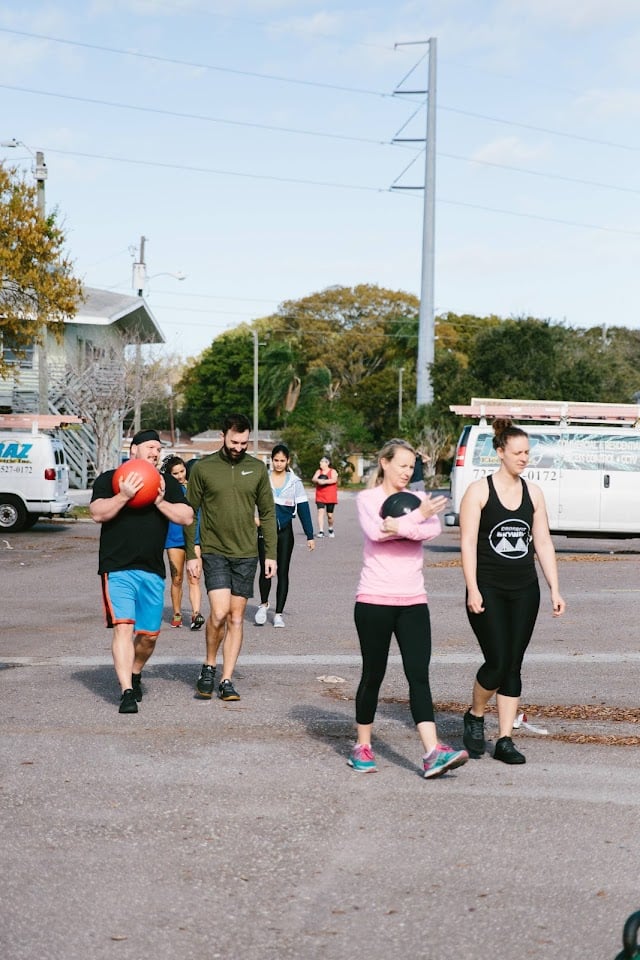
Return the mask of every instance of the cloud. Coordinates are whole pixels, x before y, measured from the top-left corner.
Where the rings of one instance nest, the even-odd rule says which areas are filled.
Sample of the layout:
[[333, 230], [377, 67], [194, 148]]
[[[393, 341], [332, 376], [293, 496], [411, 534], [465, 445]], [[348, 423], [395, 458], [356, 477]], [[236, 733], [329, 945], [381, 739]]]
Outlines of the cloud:
[[638, 18], [639, 10], [637, 0], [569, 0], [504, 0], [496, 6], [495, 12], [497, 20], [505, 16], [521, 21], [527, 19], [551, 26], [556, 25], [563, 25], [571, 29], [583, 29], [605, 24], [613, 24], [628, 17]]
[[613, 117], [624, 117], [628, 119], [640, 116], [640, 91], [628, 89], [614, 89], [606, 90], [602, 89], [589, 91], [576, 101], [577, 105], [585, 112], [596, 118], [601, 119]]
[[271, 27], [270, 32], [276, 34], [291, 34], [306, 37], [340, 37], [344, 24], [344, 16], [340, 13], [335, 14], [321, 11], [306, 17], [294, 17], [280, 21]]
[[491, 163], [510, 165], [539, 160], [548, 157], [549, 153], [548, 147], [544, 144], [533, 145], [525, 143], [516, 136], [497, 139], [487, 143], [473, 152], [469, 159]]

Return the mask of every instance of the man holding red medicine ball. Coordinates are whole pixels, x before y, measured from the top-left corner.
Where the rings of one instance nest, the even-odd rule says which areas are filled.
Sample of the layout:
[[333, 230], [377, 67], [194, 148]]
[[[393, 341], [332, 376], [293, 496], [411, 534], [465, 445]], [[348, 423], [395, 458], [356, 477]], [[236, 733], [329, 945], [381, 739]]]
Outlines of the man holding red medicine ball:
[[153, 501], [138, 508], [130, 504], [145, 486], [146, 463], [157, 466], [161, 449], [158, 433], [154, 430], [143, 430], [134, 435], [131, 445], [131, 460], [145, 462], [145, 466], [118, 477], [119, 492], [113, 492], [114, 469], [104, 472], [94, 482], [90, 511], [93, 521], [102, 524], [99, 552], [99, 571], [107, 627], [113, 628], [112, 653], [116, 674], [122, 690], [119, 713], [137, 713], [142, 696], [141, 671], [153, 652], [162, 622], [165, 580], [164, 548], [169, 521], [183, 525], [191, 524], [194, 514], [176, 480], [170, 476], [159, 475], [159, 489]]

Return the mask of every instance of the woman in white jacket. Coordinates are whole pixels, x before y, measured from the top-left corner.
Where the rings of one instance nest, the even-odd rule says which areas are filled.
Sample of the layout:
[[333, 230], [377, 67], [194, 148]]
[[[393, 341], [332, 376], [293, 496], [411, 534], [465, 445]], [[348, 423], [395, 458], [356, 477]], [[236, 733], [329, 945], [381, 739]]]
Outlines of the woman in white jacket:
[[[301, 481], [290, 468], [290, 451], [284, 443], [274, 445], [271, 455], [272, 468], [269, 477], [276, 507], [276, 517], [278, 533], [277, 546], [277, 572], [276, 607], [273, 623], [274, 627], [281, 628], [285, 626], [283, 614], [289, 587], [289, 570], [294, 545], [293, 518], [298, 515], [307, 538], [308, 549], [312, 551], [315, 547], [314, 534], [307, 494]], [[259, 588], [260, 592], [260, 604], [253, 619], [258, 626], [266, 623], [272, 579], [266, 578], [264, 567], [264, 542], [258, 526], [258, 550], [260, 562]]]

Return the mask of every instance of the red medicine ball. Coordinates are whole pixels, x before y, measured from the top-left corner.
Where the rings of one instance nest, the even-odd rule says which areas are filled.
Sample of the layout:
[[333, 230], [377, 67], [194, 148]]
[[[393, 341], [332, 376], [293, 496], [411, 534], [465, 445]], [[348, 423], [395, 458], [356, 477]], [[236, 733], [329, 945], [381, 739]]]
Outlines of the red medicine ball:
[[159, 472], [150, 461], [139, 459], [129, 459], [115, 470], [112, 479], [113, 490], [116, 494], [120, 492], [120, 478], [125, 478], [133, 472], [140, 474], [144, 482], [143, 486], [128, 503], [128, 507], [139, 508], [144, 507], [154, 502], [159, 493], [161, 485], [161, 477]]

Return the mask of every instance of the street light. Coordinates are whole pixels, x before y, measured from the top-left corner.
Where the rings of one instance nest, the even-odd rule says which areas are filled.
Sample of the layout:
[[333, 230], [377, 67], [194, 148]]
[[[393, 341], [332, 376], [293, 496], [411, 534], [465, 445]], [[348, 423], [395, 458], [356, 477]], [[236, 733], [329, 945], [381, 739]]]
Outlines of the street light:
[[[148, 238], [142, 235], [140, 239], [139, 258], [133, 265], [133, 289], [137, 291], [138, 297], [143, 298], [144, 290], [149, 280], [159, 276], [170, 276], [180, 281], [186, 279], [186, 274], [180, 271], [174, 273], [168, 272], [163, 272], [147, 277], [147, 265], [145, 261], [145, 243]], [[135, 384], [134, 407], [134, 418], [133, 429], [136, 434], [141, 428], [142, 361], [140, 335], [138, 332], [135, 348]], [[173, 425], [172, 427], [172, 443], [173, 441]]]

